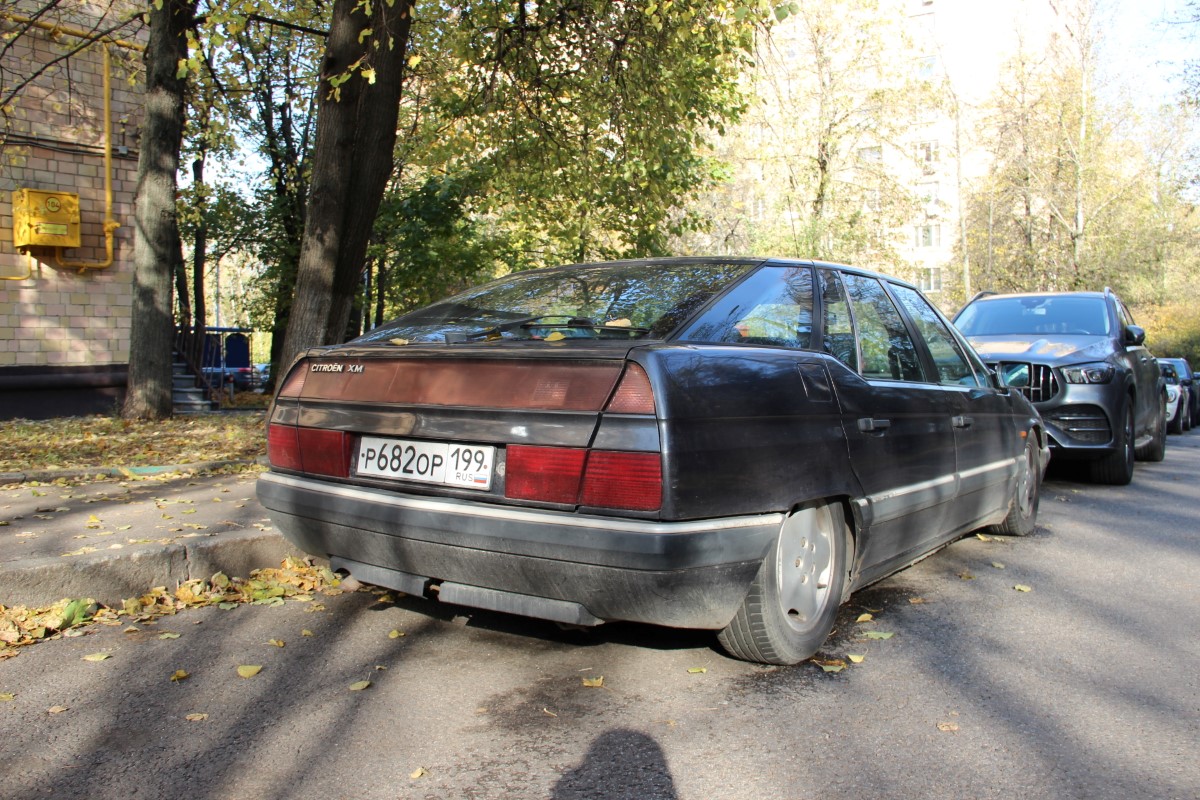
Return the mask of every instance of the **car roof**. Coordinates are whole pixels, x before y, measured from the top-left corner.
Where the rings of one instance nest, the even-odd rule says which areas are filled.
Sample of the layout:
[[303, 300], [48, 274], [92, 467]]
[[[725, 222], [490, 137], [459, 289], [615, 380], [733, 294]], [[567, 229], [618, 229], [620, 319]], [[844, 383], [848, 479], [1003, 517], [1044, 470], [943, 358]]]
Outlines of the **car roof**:
[[521, 272], [555, 272], [587, 267], [614, 267], [624, 265], [661, 265], [665, 266], [692, 263], [720, 263], [743, 264], [753, 267], [768, 265], [777, 266], [805, 266], [823, 268], [831, 268], [889, 281], [915, 289], [917, 288], [913, 283], [893, 275], [869, 269], [836, 262], [788, 257], [744, 256], [684, 256], [654, 257], [606, 261], [582, 262], [547, 267]]
[[1068, 297], [1083, 297], [1104, 298], [1107, 293], [1099, 291], [1076, 291], [1062, 292], [1048, 291], [1046, 292], [1004, 293], [981, 293], [972, 299], [971, 302], [983, 302], [991, 300], [1019, 298]]

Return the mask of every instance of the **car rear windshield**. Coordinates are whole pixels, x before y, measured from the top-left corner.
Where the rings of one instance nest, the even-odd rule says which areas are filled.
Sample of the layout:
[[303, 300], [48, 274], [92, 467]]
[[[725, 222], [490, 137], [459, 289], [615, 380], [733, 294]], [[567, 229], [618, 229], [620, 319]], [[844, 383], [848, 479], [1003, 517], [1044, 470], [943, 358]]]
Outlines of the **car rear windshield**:
[[1024, 296], [980, 300], [968, 305], [955, 320], [955, 326], [967, 336], [1009, 335], [1110, 335], [1109, 317], [1105, 300], [1100, 297], [1056, 296]]
[[606, 339], [664, 338], [712, 298], [755, 265], [748, 261], [699, 260], [683, 262], [630, 262], [611, 265], [583, 265], [514, 274], [409, 313], [375, 329], [354, 341], [364, 343], [401, 339], [410, 342], [475, 341], [502, 339], [585, 338]]

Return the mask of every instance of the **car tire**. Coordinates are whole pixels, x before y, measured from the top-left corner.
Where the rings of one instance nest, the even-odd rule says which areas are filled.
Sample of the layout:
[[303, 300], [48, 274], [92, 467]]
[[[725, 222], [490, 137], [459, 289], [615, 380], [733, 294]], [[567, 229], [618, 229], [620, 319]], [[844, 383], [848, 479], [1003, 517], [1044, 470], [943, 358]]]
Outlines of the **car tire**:
[[1122, 413], [1125, 422], [1115, 435], [1113, 452], [1090, 463], [1090, 477], [1093, 482], [1111, 485], [1127, 485], [1132, 481], [1134, 466], [1134, 419], [1132, 398], [1128, 398]]
[[1156, 463], [1164, 461], [1167, 443], [1167, 423], [1165, 409], [1165, 397], [1161, 397], [1159, 401], [1152, 439], [1134, 452], [1137, 460]]
[[1012, 536], [1027, 536], [1035, 530], [1040, 494], [1041, 471], [1038, 466], [1039, 453], [1036, 442], [1036, 434], [1031, 431], [1026, 440], [1023, 459], [1018, 466], [1018, 472], [1010, 507], [1008, 514], [1002, 522], [989, 528], [994, 535]]
[[1193, 426], [1193, 418], [1190, 401], [1189, 402], [1184, 409], [1186, 413], [1184, 417], [1183, 427], [1184, 431], [1189, 431]]
[[783, 665], [797, 664], [815, 654], [832, 630], [847, 585], [851, 546], [843, 509], [839, 504], [817, 503], [799, 508], [785, 519], [775, 542], [762, 564], [742, 605], [733, 619], [718, 635], [719, 642], [730, 655], [747, 661]]
[[1186, 409], [1181, 405], [1179, 405], [1174, 415], [1171, 419], [1168, 425], [1168, 431], [1170, 434], [1181, 435], [1189, 426], [1185, 417], [1186, 413]]

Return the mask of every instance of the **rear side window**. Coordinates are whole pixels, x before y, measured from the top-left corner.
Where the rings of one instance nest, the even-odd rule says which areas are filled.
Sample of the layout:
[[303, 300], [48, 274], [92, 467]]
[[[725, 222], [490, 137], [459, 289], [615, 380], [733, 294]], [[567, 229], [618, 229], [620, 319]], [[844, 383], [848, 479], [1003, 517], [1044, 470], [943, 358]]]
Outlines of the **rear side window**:
[[698, 342], [764, 345], [806, 349], [812, 347], [813, 294], [812, 270], [808, 267], [767, 267], [759, 269], [722, 298], [683, 331], [680, 340]]
[[836, 358], [856, 373], [859, 369], [858, 351], [853, 328], [853, 319], [843, 283], [838, 272], [831, 270], [820, 270], [820, 275], [823, 315], [823, 350]]
[[924, 377], [913, 342], [898, 310], [877, 279], [846, 272], [844, 277], [858, 327], [862, 358], [861, 374], [868, 379], [881, 380], [923, 381]]

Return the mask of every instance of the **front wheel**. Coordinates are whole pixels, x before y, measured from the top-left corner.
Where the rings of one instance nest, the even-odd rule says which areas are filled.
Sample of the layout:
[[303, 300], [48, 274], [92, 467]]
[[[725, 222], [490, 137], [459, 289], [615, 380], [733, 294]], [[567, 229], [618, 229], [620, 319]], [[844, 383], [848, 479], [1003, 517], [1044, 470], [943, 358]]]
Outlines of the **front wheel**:
[[785, 518], [773, 547], [764, 560], [739, 611], [718, 637], [725, 650], [736, 658], [770, 664], [792, 665], [811, 657], [825, 641], [832, 629], [848, 578], [850, 540], [842, 507], [836, 504], [819, 503], [802, 507]]
[[1122, 417], [1123, 421], [1120, 428], [1115, 432], [1113, 452], [1090, 463], [1090, 477], [1094, 482], [1111, 485], [1127, 485], [1132, 481], [1134, 466], [1134, 415], [1132, 398], [1127, 398]]
[[991, 527], [991, 532], [997, 535], [1024, 536], [1031, 534], [1035, 528], [1040, 495], [1040, 487], [1041, 471], [1038, 465], [1038, 451], [1036, 443], [1036, 433], [1030, 432], [1026, 440], [1023, 459], [1018, 465], [1018, 473], [1009, 512], [1005, 519], [999, 524]]

